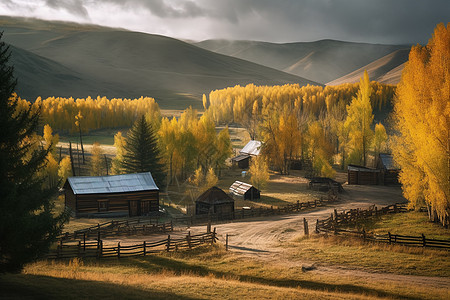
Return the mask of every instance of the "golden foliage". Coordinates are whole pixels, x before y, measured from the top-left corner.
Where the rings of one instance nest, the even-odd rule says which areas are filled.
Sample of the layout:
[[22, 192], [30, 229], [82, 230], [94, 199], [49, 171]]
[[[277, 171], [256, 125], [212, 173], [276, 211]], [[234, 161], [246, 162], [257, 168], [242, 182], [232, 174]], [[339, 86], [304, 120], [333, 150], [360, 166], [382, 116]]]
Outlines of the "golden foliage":
[[394, 116], [397, 130], [401, 134], [396, 137], [393, 146], [394, 159], [401, 168], [400, 178], [405, 196], [410, 202], [412, 206], [420, 206], [425, 202], [433, 209], [444, 223], [450, 212], [450, 22], [446, 28], [444, 24], [439, 24], [435, 29], [434, 33], [427, 46], [413, 46], [410, 52], [408, 61], [403, 71], [401, 80], [398, 86], [394, 110]]
[[265, 157], [261, 155], [255, 157], [253, 157], [250, 165], [249, 172], [251, 176], [251, 181], [252, 185], [256, 187], [257, 189], [261, 190], [265, 188], [269, 179], [269, 170], [267, 161]]

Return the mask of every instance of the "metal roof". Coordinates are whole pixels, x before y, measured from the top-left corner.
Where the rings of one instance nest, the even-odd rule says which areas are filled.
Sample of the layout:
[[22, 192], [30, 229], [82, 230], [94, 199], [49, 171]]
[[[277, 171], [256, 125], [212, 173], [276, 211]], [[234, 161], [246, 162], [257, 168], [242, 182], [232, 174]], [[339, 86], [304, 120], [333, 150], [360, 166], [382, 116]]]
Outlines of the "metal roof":
[[248, 142], [240, 152], [241, 154], [245, 154], [254, 155], [256, 156], [260, 154], [261, 143], [260, 141], [252, 140]]
[[105, 176], [92, 176], [70, 177], [67, 180], [72, 189], [75, 194], [93, 194], [116, 193], [131, 192], [151, 190], [159, 190], [154, 181], [150, 172], [146, 172], [144, 173], [140, 173]]
[[380, 171], [381, 170], [366, 167], [362, 166], [354, 165], [348, 165], [348, 170], [351, 171], [359, 171], [366, 172], [379, 173]]
[[386, 170], [397, 170], [399, 169], [394, 163], [392, 155], [388, 154], [379, 154], [380, 159], [382, 164]]
[[235, 181], [230, 187], [229, 190], [231, 194], [238, 196], [243, 196], [248, 190], [252, 188], [252, 185], [250, 184], [239, 181]]
[[239, 155], [233, 158], [232, 157], [232, 161], [234, 161], [238, 162], [246, 159], [250, 157], [250, 155], [246, 154], [239, 154]]

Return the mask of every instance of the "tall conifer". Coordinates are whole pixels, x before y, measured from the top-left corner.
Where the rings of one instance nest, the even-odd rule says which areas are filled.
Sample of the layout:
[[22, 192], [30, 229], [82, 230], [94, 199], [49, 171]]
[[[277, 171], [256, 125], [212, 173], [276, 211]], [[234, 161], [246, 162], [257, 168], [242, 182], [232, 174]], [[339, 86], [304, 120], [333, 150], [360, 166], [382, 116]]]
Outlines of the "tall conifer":
[[152, 172], [151, 173], [156, 183], [160, 188], [163, 184], [164, 176], [163, 166], [160, 162], [161, 158], [160, 152], [154, 130], [150, 124], [148, 124], [144, 116], [138, 118], [130, 130], [127, 135], [126, 142], [124, 148], [125, 152], [122, 164], [125, 173]]
[[61, 230], [65, 216], [61, 215], [55, 218], [51, 212], [52, 206], [51, 197], [56, 191], [56, 187], [43, 189], [43, 178], [36, 175], [46, 164], [46, 157], [50, 149], [33, 148], [33, 141], [30, 137], [36, 130], [39, 120], [39, 111], [35, 112], [31, 109], [17, 110], [19, 98], [14, 93], [17, 82], [13, 75], [13, 67], [8, 64], [10, 56], [9, 47], [1, 40], [2, 34], [0, 32], [0, 127], [2, 131], [0, 138], [0, 272], [11, 272], [20, 271], [25, 263], [35, 260], [46, 252]]

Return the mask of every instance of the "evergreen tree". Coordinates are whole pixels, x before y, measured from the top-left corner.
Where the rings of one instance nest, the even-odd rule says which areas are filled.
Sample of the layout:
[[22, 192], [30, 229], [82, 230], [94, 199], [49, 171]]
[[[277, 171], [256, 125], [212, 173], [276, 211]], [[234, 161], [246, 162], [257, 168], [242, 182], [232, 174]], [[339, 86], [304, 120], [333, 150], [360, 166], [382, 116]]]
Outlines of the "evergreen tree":
[[34, 260], [45, 253], [61, 231], [65, 215], [54, 217], [52, 213], [52, 205], [51, 198], [56, 191], [56, 187], [50, 188], [43, 188], [43, 178], [37, 175], [47, 163], [46, 158], [50, 150], [39, 147], [34, 147], [34, 139], [30, 138], [37, 128], [40, 116], [39, 111], [35, 112], [30, 108], [22, 110], [17, 109], [20, 98], [13, 94], [17, 81], [13, 75], [13, 67], [8, 65], [10, 56], [9, 47], [1, 41], [2, 33], [0, 33], [0, 127], [2, 131], [0, 139], [0, 272], [16, 272], [21, 270], [24, 264]]
[[158, 186], [162, 186], [165, 177], [162, 164], [160, 163], [161, 157], [160, 152], [154, 130], [147, 122], [144, 116], [138, 118], [128, 133], [124, 147], [125, 152], [122, 163], [123, 169], [125, 173], [151, 172], [153, 178]]

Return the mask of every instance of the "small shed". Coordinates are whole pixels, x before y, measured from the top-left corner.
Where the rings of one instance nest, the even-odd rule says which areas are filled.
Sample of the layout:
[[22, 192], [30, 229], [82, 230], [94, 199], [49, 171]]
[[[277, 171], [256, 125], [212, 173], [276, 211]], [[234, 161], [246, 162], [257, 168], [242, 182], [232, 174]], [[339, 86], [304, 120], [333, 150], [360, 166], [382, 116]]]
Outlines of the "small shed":
[[154, 181], [150, 172], [141, 173], [105, 176], [93, 176], [69, 177], [64, 185], [65, 201], [65, 205], [71, 209], [77, 216], [102, 215], [109, 214], [135, 216], [146, 215], [149, 213], [159, 211], [159, 190]]
[[239, 181], [235, 181], [230, 187], [229, 190], [231, 195], [244, 198], [244, 200], [253, 200], [260, 199], [260, 191], [256, 188], [250, 184]]
[[381, 170], [355, 165], [348, 165], [348, 184], [367, 185], [377, 185], [379, 181], [380, 171]]
[[378, 155], [380, 156], [379, 157], [377, 165], [377, 169], [379, 169], [381, 173], [380, 180], [381, 178], [381, 184], [388, 185], [398, 185], [399, 183], [398, 178], [400, 170], [394, 163], [392, 155], [383, 153]]
[[229, 195], [219, 188], [214, 186], [209, 189], [199, 196], [196, 200], [196, 215], [207, 214], [209, 213], [214, 214], [223, 214], [232, 213], [234, 210], [234, 199], [229, 196]]
[[250, 163], [251, 157], [260, 155], [261, 145], [262, 145], [260, 141], [252, 140], [245, 145], [243, 149], [239, 151], [239, 155], [235, 156], [237, 157], [232, 158], [232, 163], [242, 169], [248, 168]]

